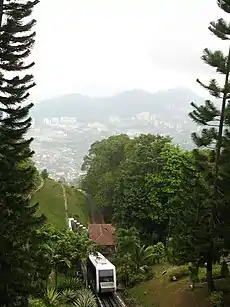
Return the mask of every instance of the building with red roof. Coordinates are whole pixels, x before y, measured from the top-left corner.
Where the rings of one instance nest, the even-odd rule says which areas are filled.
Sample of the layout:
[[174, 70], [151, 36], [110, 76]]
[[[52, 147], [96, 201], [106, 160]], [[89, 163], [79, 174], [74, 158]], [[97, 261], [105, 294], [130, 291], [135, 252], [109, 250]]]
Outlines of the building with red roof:
[[92, 241], [104, 249], [110, 250], [110, 251], [114, 249], [115, 245], [114, 237], [115, 229], [112, 225], [113, 224], [89, 224], [88, 228], [89, 230], [89, 236]]

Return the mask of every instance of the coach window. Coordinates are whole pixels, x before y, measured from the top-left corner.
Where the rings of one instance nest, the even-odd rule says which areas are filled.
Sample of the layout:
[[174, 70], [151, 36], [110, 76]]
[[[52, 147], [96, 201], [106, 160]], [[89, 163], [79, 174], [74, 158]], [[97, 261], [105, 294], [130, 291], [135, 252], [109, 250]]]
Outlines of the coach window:
[[99, 273], [99, 282], [113, 282], [113, 270], [100, 270]]

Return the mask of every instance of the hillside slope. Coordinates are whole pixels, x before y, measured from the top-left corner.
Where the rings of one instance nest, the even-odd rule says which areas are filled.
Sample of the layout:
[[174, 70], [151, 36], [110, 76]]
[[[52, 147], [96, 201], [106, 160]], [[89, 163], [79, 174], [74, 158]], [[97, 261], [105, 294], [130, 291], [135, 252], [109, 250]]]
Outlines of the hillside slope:
[[[43, 186], [32, 196], [31, 201], [32, 204], [39, 203], [39, 207], [38, 212], [44, 214], [51, 223], [56, 227], [60, 229], [66, 227], [65, 212], [65, 207], [63, 191], [61, 183], [58, 182], [51, 179], [46, 179]], [[87, 224], [88, 220], [88, 209], [87, 202], [82, 194], [78, 191], [73, 188], [65, 187], [67, 199], [68, 215], [69, 217], [76, 216], [81, 223]]]
[[207, 287], [203, 286], [198, 288], [193, 291], [190, 289], [188, 280], [183, 279], [174, 283], [166, 281], [163, 277], [159, 278], [153, 279], [147, 282], [142, 283], [129, 290], [129, 294], [133, 297], [145, 307], [159, 306], [162, 307], [211, 307], [211, 306], [208, 300], [208, 294]]

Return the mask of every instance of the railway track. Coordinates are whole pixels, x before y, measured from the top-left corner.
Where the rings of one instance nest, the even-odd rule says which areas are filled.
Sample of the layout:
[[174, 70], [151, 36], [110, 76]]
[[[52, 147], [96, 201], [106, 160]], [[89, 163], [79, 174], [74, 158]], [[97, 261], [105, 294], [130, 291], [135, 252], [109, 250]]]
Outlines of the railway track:
[[117, 294], [103, 294], [105, 295], [100, 295], [98, 298], [99, 306], [102, 307], [126, 307]]

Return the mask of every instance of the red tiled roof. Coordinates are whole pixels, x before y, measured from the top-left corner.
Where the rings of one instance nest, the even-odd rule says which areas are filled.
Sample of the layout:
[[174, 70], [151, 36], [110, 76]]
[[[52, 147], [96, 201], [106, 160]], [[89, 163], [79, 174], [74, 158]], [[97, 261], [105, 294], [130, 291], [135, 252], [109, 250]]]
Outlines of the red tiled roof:
[[89, 224], [89, 235], [90, 239], [96, 243], [96, 244], [104, 246], [111, 246], [115, 245], [114, 240], [114, 234], [115, 230], [113, 226], [110, 224]]

